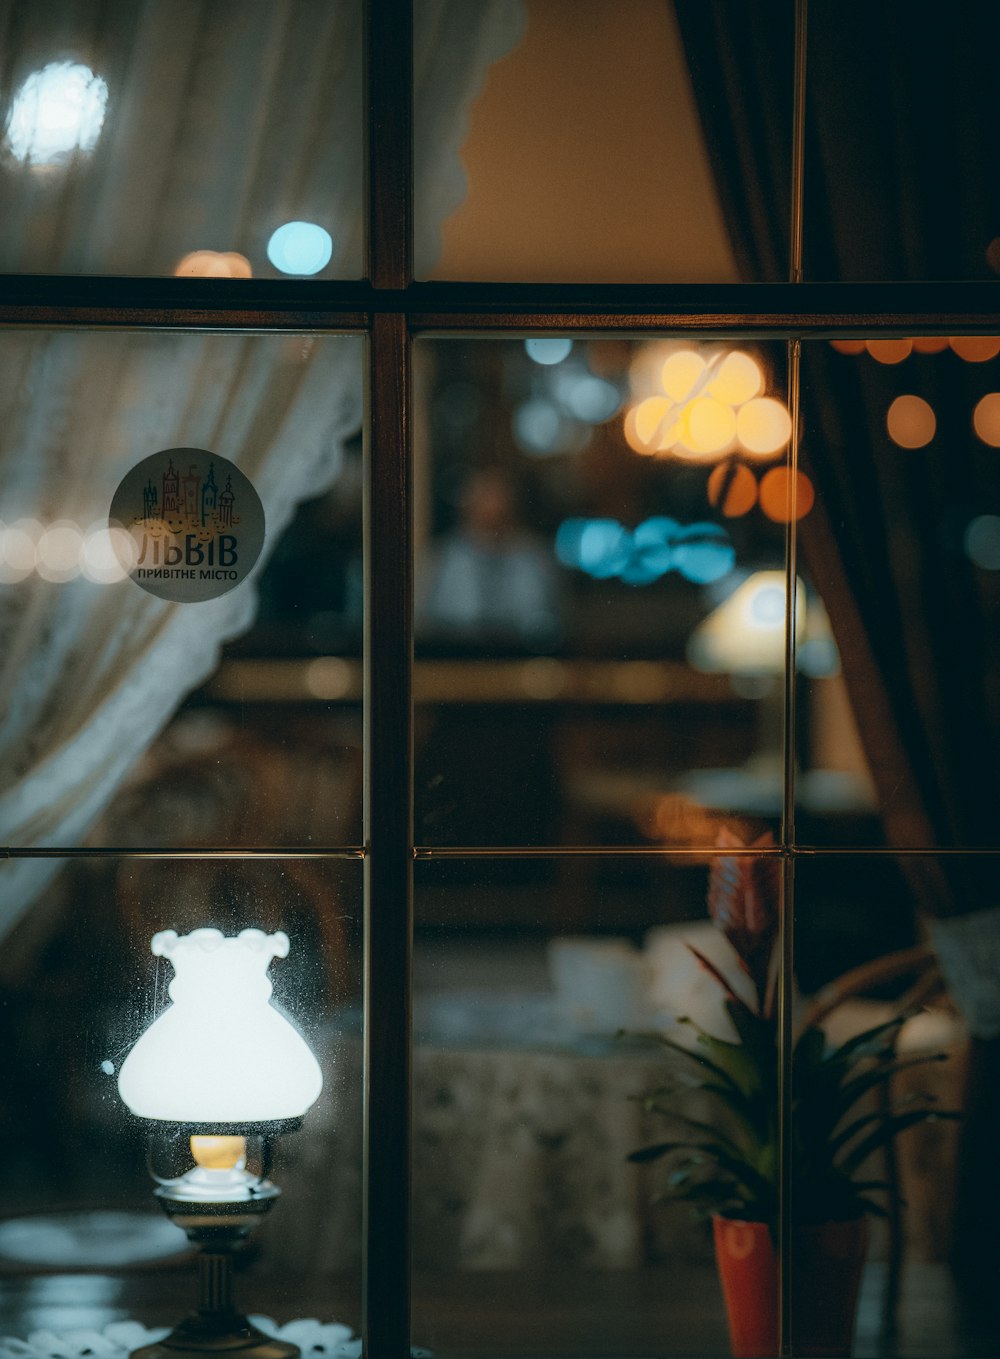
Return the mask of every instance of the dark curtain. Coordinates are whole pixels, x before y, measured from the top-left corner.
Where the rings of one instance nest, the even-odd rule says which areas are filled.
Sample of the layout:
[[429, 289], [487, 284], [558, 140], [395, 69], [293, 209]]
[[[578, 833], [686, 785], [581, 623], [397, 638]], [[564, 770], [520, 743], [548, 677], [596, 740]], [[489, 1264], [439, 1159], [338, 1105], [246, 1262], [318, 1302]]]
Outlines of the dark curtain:
[[[996, 768], [998, 592], [964, 554], [963, 530], [976, 515], [1000, 510], [997, 454], [973, 438], [970, 415], [996, 364], [964, 364], [952, 353], [912, 355], [903, 373], [815, 341], [803, 344], [802, 464], [817, 488], [817, 506], [801, 524], [800, 543], [808, 572], [831, 614], [855, 711], [878, 790], [887, 844], [900, 847], [996, 846], [994, 781]], [[1000, 229], [1000, 143], [994, 134], [994, 57], [1000, 32], [1000, 9], [986, 2], [923, 6], [900, 0], [872, 5], [813, 0], [809, 8], [804, 232], [805, 278], [820, 280], [971, 278], [991, 276], [985, 248]], [[791, 0], [762, 0], [743, 6], [725, 0], [676, 0], [677, 17], [726, 219], [747, 282], [788, 279], [794, 12]], [[995, 904], [999, 896], [985, 864], [951, 864], [946, 880], [928, 869], [919, 876], [923, 905], [937, 915]], [[937, 412], [938, 436], [929, 449], [904, 453], [888, 440], [884, 416], [893, 397], [903, 391], [921, 395]]]
[[[846, 682], [876, 785], [887, 845], [903, 849], [995, 848], [1000, 690], [1000, 572], [978, 570], [966, 555], [963, 534], [975, 515], [1000, 515], [1000, 453], [974, 438], [970, 413], [981, 394], [1000, 385], [1000, 361], [965, 365], [952, 352], [912, 355], [898, 371], [816, 341], [802, 344], [802, 464], [817, 488], [816, 506], [799, 527], [806, 569], [826, 604], [841, 653]], [[905, 0], [811, 0], [809, 9], [803, 276], [811, 280], [992, 279], [989, 244], [1000, 235], [1000, 141], [994, 129], [1000, 9], [992, 0], [956, 0], [934, 5]], [[788, 279], [794, 14], [790, 0], [676, 0], [675, 7], [724, 212], [747, 282]], [[992, 1352], [1000, 1329], [994, 1279], [1000, 1256], [991, 1214], [1000, 1186], [995, 1144], [1000, 1115], [1000, 1039], [975, 1037], [970, 1044], [963, 1135], [953, 1205], [952, 1255], [968, 1333]], [[995, 858], [987, 855], [903, 859], [917, 901], [933, 916], [961, 914], [1000, 904]], [[937, 414], [937, 436], [927, 448], [904, 453], [889, 441], [884, 420], [890, 400], [904, 391], [924, 397]]]

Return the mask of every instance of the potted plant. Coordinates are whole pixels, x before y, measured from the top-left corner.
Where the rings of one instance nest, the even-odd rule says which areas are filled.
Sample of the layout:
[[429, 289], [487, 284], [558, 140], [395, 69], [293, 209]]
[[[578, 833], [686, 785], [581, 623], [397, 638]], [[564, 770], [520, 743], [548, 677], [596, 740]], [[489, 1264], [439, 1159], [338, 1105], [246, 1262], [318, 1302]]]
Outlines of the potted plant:
[[[779, 1155], [779, 1044], [774, 957], [779, 923], [780, 863], [776, 856], [742, 854], [717, 857], [710, 870], [708, 901], [710, 917], [725, 936], [744, 980], [723, 970], [692, 945], [687, 945], [720, 987], [734, 1036], [722, 1038], [683, 1018], [694, 1037], [692, 1047], [658, 1034], [670, 1060], [668, 1079], [641, 1097], [646, 1110], [664, 1118], [667, 1138], [630, 1154], [631, 1162], [666, 1161], [667, 1173], [663, 1197], [691, 1202], [698, 1214], [712, 1218], [716, 1256], [734, 1356], [775, 1356], [778, 1352], [777, 1248], [781, 1175]], [[958, 1116], [935, 1109], [930, 1096], [918, 1095], [900, 1103], [871, 1097], [887, 1092], [893, 1077], [904, 1068], [945, 1059], [943, 1053], [898, 1057], [895, 1040], [908, 1015], [902, 1013], [831, 1048], [821, 1028], [806, 1026], [794, 1043], [785, 1105], [789, 1112], [791, 1287], [794, 1354], [814, 1356], [849, 1355], [870, 1214], [887, 1215], [877, 1197], [891, 1186], [862, 1176], [871, 1156], [905, 1130], [929, 1119]], [[718, 838], [719, 848], [761, 849], [774, 842], [769, 835], [748, 844], [728, 828]], [[699, 1091], [703, 1108], [696, 1119], [683, 1108], [684, 1095]]]

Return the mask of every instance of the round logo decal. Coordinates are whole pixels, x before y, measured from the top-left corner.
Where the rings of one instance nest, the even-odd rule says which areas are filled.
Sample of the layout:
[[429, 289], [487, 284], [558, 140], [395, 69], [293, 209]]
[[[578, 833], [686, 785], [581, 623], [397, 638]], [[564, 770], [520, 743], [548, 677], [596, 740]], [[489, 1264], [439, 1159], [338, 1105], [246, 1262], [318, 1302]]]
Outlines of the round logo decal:
[[263, 505], [251, 482], [231, 461], [203, 449], [174, 448], [155, 453], [135, 465], [120, 482], [111, 503], [109, 521], [126, 529], [127, 534], [115, 534], [116, 552], [123, 567], [137, 584], [156, 597], [177, 602], [203, 601], [224, 594], [239, 584], [252, 570], [263, 546], [265, 529]]

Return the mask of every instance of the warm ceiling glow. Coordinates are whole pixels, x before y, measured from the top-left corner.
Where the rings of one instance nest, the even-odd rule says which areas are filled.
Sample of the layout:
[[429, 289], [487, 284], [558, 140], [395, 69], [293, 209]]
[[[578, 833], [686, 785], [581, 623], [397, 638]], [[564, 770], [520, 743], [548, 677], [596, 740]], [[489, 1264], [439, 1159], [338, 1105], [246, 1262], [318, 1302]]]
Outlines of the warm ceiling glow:
[[726, 356], [715, 375], [708, 383], [706, 389], [708, 394], [732, 407], [736, 407], [759, 395], [763, 388], [764, 379], [760, 367], [752, 357], [740, 351], [733, 351]]
[[757, 481], [750, 469], [740, 463], [730, 461], [719, 464], [711, 473], [708, 480], [708, 497], [711, 504], [719, 509], [727, 517], [739, 517], [749, 512], [757, 501]]
[[747, 452], [764, 456], [777, 453], [787, 446], [791, 436], [791, 423], [789, 413], [783, 404], [774, 398], [760, 397], [752, 400], [741, 406], [737, 414], [737, 437]]
[[906, 359], [911, 352], [913, 346], [911, 340], [907, 338], [895, 339], [870, 339], [865, 342], [865, 346], [872, 358], [881, 363], [889, 365], [896, 364]]
[[973, 425], [976, 434], [983, 442], [993, 447], [1000, 447], [1000, 392], [991, 392], [982, 397], [975, 407], [973, 414]]
[[732, 447], [736, 432], [736, 416], [731, 407], [712, 397], [704, 396], [698, 398], [689, 404], [680, 423], [681, 432], [680, 441], [687, 450], [696, 455], [709, 455], [721, 453]]
[[681, 403], [688, 399], [694, 392], [697, 385], [705, 373], [707, 365], [704, 359], [697, 352], [689, 350], [680, 350], [670, 355], [664, 363], [661, 376], [661, 382], [664, 393], [674, 402]]
[[13, 98], [5, 129], [5, 140], [10, 151], [17, 160], [34, 168], [42, 168], [65, 164], [77, 151], [90, 152], [96, 144], [104, 122], [108, 93], [107, 83], [85, 65], [71, 62], [59, 62], [50, 64], [28, 76]]
[[761, 509], [766, 516], [775, 522], [782, 523], [803, 518], [812, 508], [815, 498], [814, 487], [804, 472], [796, 472], [793, 480], [788, 469], [784, 467], [776, 467], [767, 472], [761, 479], [759, 490], [759, 500]]
[[889, 436], [898, 446], [908, 449], [922, 448], [932, 441], [936, 431], [936, 419], [934, 411], [927, 401], [915, 395], [906, 394], [896, 398], [889, 407], [886, 419]]
[[985, 336], [957, 336], [948, 338], [948, 342], [956, 354], [966, 362], [977, 363], [989, 361], [995, 357], [1000, 351], [1000, 338]]

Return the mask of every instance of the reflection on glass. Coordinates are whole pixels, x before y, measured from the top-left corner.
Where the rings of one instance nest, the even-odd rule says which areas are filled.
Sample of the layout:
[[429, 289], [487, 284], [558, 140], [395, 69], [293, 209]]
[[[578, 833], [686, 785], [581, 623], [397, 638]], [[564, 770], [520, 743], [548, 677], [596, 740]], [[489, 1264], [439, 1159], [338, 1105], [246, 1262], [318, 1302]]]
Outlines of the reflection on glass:
[[[538, 844], [712, 844], [715, 824], [728, 812], [759, 815], [777, 827], [782, 809], [783, 592], [769, 624], [775, 633], [771, 662], [750, 675], [739, 657], [692, 665], [691, 638], [756, 573], [769, 570], [783, 583], [785, 519], [808, 514], [806, 483], [785, 477], [789, 423], [781, 392], [784, 354], [779, 346], [692, 345], [690, 341], [574, 340], [530, 336], [525, 342], [420, 342], [416, 559], [417, 838], [420, 842], [464, 846]], [[780, 409], [785, 421], [769, 453], [748, 453], [738, 436], [738, 416], [760, 401]], [[639, 451], [630, 433], [648, 401], [660, 401], [679, 443]], [[727, 442], [714, 447], [698, 417], [702, 402], [714, 402], [730, 413]], [[820, 665], [818, 632], [811, 648], [813, 664]]]
[[[984, 972], [973, 960], [995, 949], [996, 908], [981, 909], [983, 884], [997, 869], [974, 860], [823, 855], [798, 861], [795, 870], [795, 967], [805, 1028], [791, 1082], [792, 1187], [804, 1201], [796, 1214], [813, 1219], [812, 1261], [804, 1251], [790, 1257], [793, 1352], [806, 1352], [818, 1321], [829, 1329], [847, 1323], [846, 1296], [838, 1308], [836, 1293], [850, 1288], [852, 1271], [863, 1270], [852, 1349], [844, 1338], [833, 1352], [874, 1356], [890, 1345], [900, 1357], [933, 1352], [947, 1357], [991, 1352], [999, 1338], [991, 1283], [984, 1289], [985, 1271], [996, 1264], [993, 1232], [981, 1196], [994, 1171], [983, 1153], [996, 1112], [991, 1041], [977, 1039], [977, 1026], [996, 1003], [996, 969]], [[829, 1153], [838, 1171], [828, 1180], [828, 1200], [805, 1193]], [[832, 1248], [841, 1263], [826, 1259], [821, 1278], [815, 1273]], [[936, 912], [958, 908], [960, 914], [942, 918]], [[934, 946], [917, 940], [927, 929]]]
[[805, 843], [861, 845], [883, 842], [897, 848], [997, 847], [998, 837], [992, 790], [1000, 740], [997, 546], [996, 519], [1000, 474], [993, 442], [1000, 353], [994, 336], [807, 342], [802, 353], [802, 462], [815, 500], [797, 526], [799, 556], [825, 606], [841, 659], [842, 679], [804, 675], [798, 690], [799, 768], [812, 770], [819, 754], [830, 771], [854, 779], [829, 782], [827, 801], [800, 802], [797, 836]]
[[[751, 853], [774, 842], [743, 823], [731, 823], [724, 843], [738, 852], [704, 861], [541, 860], [528, 864], [469, 863], [461, 883], [436, 861], [418, 863], [415, 954], [414, 1197], [415, 1336], [445, 1356], [486, 1351], [475, 1321], [477, 1307], [498, 1317], [509, 1354], [725, 1354], [726, 1326], [710, 1213], [729, 1215], [718, 1231], [722, 1263], [729, 1237], [776, 1213], [777, 1059], [772, 951], [779, 919], [777, 858]], [[698, 1056], [727, 1063], [738, 1036], [726, 1004], [739, 996], [741, 1031], [761, 1043], [752, 1080], [735, 1063], [729, 1068], [747, 1093], [710, 1079]], [[776, 1272], [772, 1261], [769, 1285], [751, 1287], [751, 1300], [772, 1318], [776, 1313]]]

